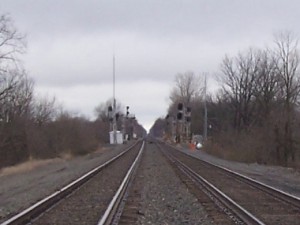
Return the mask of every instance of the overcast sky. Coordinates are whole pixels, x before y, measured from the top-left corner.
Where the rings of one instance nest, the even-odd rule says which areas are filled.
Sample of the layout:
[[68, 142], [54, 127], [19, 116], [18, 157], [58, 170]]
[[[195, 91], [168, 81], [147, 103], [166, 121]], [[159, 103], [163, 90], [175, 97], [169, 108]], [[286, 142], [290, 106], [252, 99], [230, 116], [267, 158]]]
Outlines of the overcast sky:
[[300, 1], [292, 0], [109, 0], [0, 0], [0, 14], [8, 13], [13, 19], [18, 30], [27, 35], [28, 48], [27, 53], [23, 58], [26, 70], [35, 81], [37, 93], [44, 95], [55, 96], [68, 110], [93, 119], [96, 106], [112, 97], [113, 53], [116, 58], [116, 97], [124, 106], [129, 105], [131, 112], [136, 114], [139, 121], [148, 129], [158, 117], [165, 115], [168, 105], [168, 97], [176, 74], [192, 71], [196, 74], [208, 73], [210, 77], [209, 82], [210, 88], [214, 89], [213, 75], [218, 73], [220, 63], [225, 54], [234, 55], [252, 46], [257, 47], [263, 47], [272, 43], [274, 33], [283, 30], [293, 31], [299, 38], [300, 30]]

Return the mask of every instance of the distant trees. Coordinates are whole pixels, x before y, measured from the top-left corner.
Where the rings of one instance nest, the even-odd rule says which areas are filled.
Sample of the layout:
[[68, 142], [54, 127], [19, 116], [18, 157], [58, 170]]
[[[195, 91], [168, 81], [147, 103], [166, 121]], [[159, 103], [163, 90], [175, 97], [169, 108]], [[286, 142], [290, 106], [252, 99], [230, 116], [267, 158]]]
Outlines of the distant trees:
[[241, 132], [244, 137], [253, 139], [252, 149], [256, 154], [256, 160], [268, 161], [272, 160], [283, 165], [287, 165], [289, 161], [295, 162], [296, 153], [299, 148], [295, 134], [298, 128], [297, 121], [299, 121], [298, 104], [300, 87], [299, 83], [300, 79], [299, 75], [299, 53], [297, 47], [298, 42], [291, 32], [280, 32], [275, 37], [275, 46], [270, 49], [250, 49], [246, 52], [238, 54], [238, 56], [230, 58], [226, 56], [221, 64], [222, 72], [223, 101], [226, 101], [230, 106], [231, 112], [228, 119], [232, 121], [232, 127], [234, 131]]
[[192, 72], [188, 71], [184, 73], [178, 73], [175, 77], [175, 85], [170, 95], [171, 104], [172, 103], [176, 103], [181, 102], [186, 105], [189, 105], [194, 98], [199, 96], [203, 88], [201, 77], [197, 76]]
[[15, 114], [22, 115], [28, 111], [29, 104], [32, 97], [33, 87], [33, 83], [27, 76], [25, 71], [21, 69], [23, 67], [19, 62], [19, 58], [20, 54], [24, 53], [26, 45], [24, 40], [24, 36], [17, 31], [14, 27], [12, 21], [10, 17], [6, 15], [2, 15], [0, 18], [0, 98], [1, 110], [0, 119], [7, 122], [12, 121]]
[[[145, 129], [138, 122], [136, 118], [129, 118], [127, 114], [126, 116], [125, 108], [121, 102], [117, 101], [116, 108], [117, 129], [121, 131], [123, 131], [127, 134], [132, 134], [133, 132], [139, 137], [144, 137], [147, 133]], [[110, 126], [112, 121], [112, 119], [109, 114], [108, 110], [113, 104], [113, 99], [109, 99], [104, 103], [99, 104], [95, 109], [95, 114], [97, 118], [96, 121], [97, 124], [103, 128], [101, 130], [105, 133], [101, 133], [97, 134], [101, 136], [101, 140], [106, 140], [108, 143], [109, 139], [108, 133], [112, 130], [112, 126]]]
[[286, 166], [290, 162], [294, 163], [296, 159], [296, 152], [299, 151], [296, 134], [299, 129], [299, 110], [298, 105], [300, 89], [299, 58], [299, 53], [297, 47], [298, 42], [291, 32], [282, 32], [275, 35], [275, 46], [270, 49], [251, 49], [247, 52], [243, 54], [239, 54], [238, 57], [230, 58], [226, 57], [222, 64], [223, 89], [225, 94], [223, 99], [226, 99], [231, 106], [232, 123], [234, 130], [241, 132], [246, 137], [253, 140], [252, 150], [257, 160], [266, 161], [272, 161]]
[[[298, 41], [292, 32], [280, 32], [275, 35], [273, 47], [262, 49], [250, 48], [232, 57], [226, 55], [222, 61], [218, 78], [221, 86], [220, 91], [214, 95], [207, 98], [209, 131], [208, 150], [217, 152], [220, 156], [249, 162], [272, 163], [284, 165], [294, 165], [300, 161], [300, 148], [299, 144], [300, 126], [299, 98], [300, 94], [300, 82]], [[192, 107], [192, 132], [203, 133], [201, 129], [203, 121], [203, 98], [201, 94], [201, 85], [196, 85], [198, 89], [190, 84], [195, 84], [193, 75], [188, 73], [176, 75], [175, 86], [170, 95], [171, 102], [168, 113], [174, 111], [176, 101], [187, 103]], [[156, 127], [168, 126], [161, 121], [157, 121]], [[196, 113], [197, 117], [193, 117]]]
[[296, 153], [296, 144], [298, 138], [295, 137], [296, 122], [298, 118], [296, 116], [299, 109], [296, 104], [299, 103], [300, 85], [299, 60], [298, 41], [291, 32], [284, 32], [282, 33], [278, 33], [275, 38], [275, 43], [277, 47], [274, 52], [275, 55], [278, 60], [277, 62], [278, 74], [280, 83], [279, 96], [280, 101], [282, 110], [281, 111], [280, 120], [276, 123], [278, 124], [275, 129], [277, 145], [277, 157], [281, 162], [281, 152], [283, 152], [283, 160], [286, 165], [290, 156], [293, 162], [295, 161]]
[[[171, 92], [169, 97], [170, 99], [170, 103], [168, 111], [168, 115], [172, 118], [176, 120], [177, 108], [178, 103], [183, 103], [185, 107], [189, 107], [192, 108], [192, 111], [199, 112], [202, 108], [202, 97], [204, 85], [203, 84], [203, 80], [201, 76], [196, 76], [192, 71], [188, 71], [184, 73], [179, 73], [176, 75], [174, 80], [175, 84]], [[200, 120], [202, 124], [202, 115], [198, 113], [192, 113], [192, 120], [199, 122], [192, 124], [192, 133], [199, 133], [199, 129], [203, 129], [199, 125]]]
[[158, 118], [154, 123], [149, 132], [150, 135], [154, 137], [163, 137], [165, 129], [166, 129], [166, 124], [167, 122], [162, 118]]
[[[90, 152], [96, 150], [100, 143], [109, 143], [109, 119], [107, 112], [109, 102], [101, 104], [95, 110], [97, 118], [94, 122], [82, 117], [74, 116], [58, 105], [55, 98], [37, 96], [34, 91], [34, 82], [26, 73], [20, 60], [21, 54], [25, 53], [26, 47], [25, 37], [14, 27], [11, 17], [3, 14], [0, 18], [0, 156], [0, 169], [3, 167], [13, 165], [32, 158], [47, 158], [85, 154]], [[146, 134], [144, 129], [135, 119], [132, 123], [135, 128], [135, 132], [141, 137]], [[117, 105], [120, 116], [122, 111], [122, 105]], [[120, 128], [122, 121], [118, 120]]]
[[[104, 143], [105, 139], [98, 136], [103, 132], [101, 127], [97, 122], [91, 121], [82, 117], [77, 117], [70, 114], [57, 105], [55, 98], [41, 97], [36, 97], [34, 90], [34, 82], [26, 73], [20, 60], [21, 55], [26, 52], [26, 43], [25, 38], [14, 26], [11, 18], [7, 14], [0, 16], [0, 156], [0, 169], [5, 166], [9, 166], [33, 158], [46, 158], [57, 157], [65, 154], [72, 155], [84, 154], [96, 149], [99, 143]], [[105, 133], [106, 137], [109, 134]]]
[[233, 111], [233, 127], [239, 130], [250, 125], [253, 113], [254, 108], [254, 104], [252, 102], [255, 92], [256, 83], [258, 78], [260, 58], [261, 56], [260, 52], [251, 49], [244, 54], [240, 54], [236, 57], [230, 59], [227, 55], [224, 59], [221, 65], [222, 72], [223, 74], [221, 79], [225, 96], [230, 100]]
[[17, 67], [15, 66], [17, 65], [12, 64], [13, 62], [17, 63], [19, 54], [20, 54], [24, 53], [26, 48], [26, 44], [24, 36], [19, 32], [17, 30], [14, 26], [11, 18], [7, 15], [1, 15], [0, 18], [0, 64], [1, 68], [0, 70], [2, 75], [10, 72]]
[[41, 126], [50, 122], [54, 120], [56, 117], [58, 113], [58, 108], [56, 105], [56, 100], [53, 96], [53, 98], [43, 97], [39, 97], [41, 98], [37, 98], [33, 99], [32, 115], [34, 123], [38, 125], [39, 126]]
[[259, 52], [258, 74], [256, 75], [255, 82], [254, 90], [255, 106], [255, 116], [257, 124], [262, 124], [271, 116], [272, 110], [276, 107], [278, 98], [277, 97], [279, 92], [280, 82], [279, 76], [277, 72], [277, 60], [273, 53], [268, 50], [258, 50]]
[[[109, 121], [108, 108], [113, 106], [113, 99], [109, 99], [104, 103], [99, 104], [95, 109], [94, 111], [97, 118], [97, 120], [103, 121]], [[126, 109], [125, 108], [119, 101], [116, 101], [116, 113], [120, 115], [125, 114], [122, 112]]]
[[19, 57], [25, 50], [25, 46], [24, 36], [19, 33], [14, 27], [11, 18], [5, 14], [0, 17], [0, 141], [0, 154], [6, 163], [16, 158], [16, 160], [22, 159], [28, 156], [27, 152], [22, 150], [27, 147], [25, 143], [26, 135], [25, 129], [26, 121], [30, 114], [30, 105], [33, 93], [33, 83], [27, 76], [19, 62]]
[[[111, 119], [109, 115], [108, 108], [113, 105], [113, 99], [110, 99], [105, 102], [98, 105], [94, 110], [96, 118], [96, 122], [97, 126], [101, 132], [98, 132], [97, 137], [98, 135], [99, 140], [106, 141], [104, 142], [109, 142], [109, 131], [113, 130], [112, 129], [111, 124]], [[116, 104], [117, 110], [116, 110], [121, 116], [122, 108], [124, 108], [121, 104], [117, 101], [117, 106]], [[121, 119], [118, 121], [117, 122], [119, 129], [121, 129]]]

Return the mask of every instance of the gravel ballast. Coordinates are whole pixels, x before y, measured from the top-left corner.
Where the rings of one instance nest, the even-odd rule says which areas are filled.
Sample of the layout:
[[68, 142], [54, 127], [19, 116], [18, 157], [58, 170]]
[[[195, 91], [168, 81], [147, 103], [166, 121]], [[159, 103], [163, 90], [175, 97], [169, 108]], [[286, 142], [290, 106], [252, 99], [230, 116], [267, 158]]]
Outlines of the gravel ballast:
[[271, 186], [293, 195], [300, 198], [300, 172], [292, 168], [288, 168], [277, 166], [262, 165], [255, 163], [250, 164], [224, 160], [211, 155], [207, 153], [202, 150], [193, 150], [186, 147], [177, 146], [177, 149], [185, 153], [212, 163], [226, 168], [234, 171]]
[[2, 222], [18, 212], [27, 208], [32, 204], [42, 199], [60, 189], [67, 184], [94, 168], [102, 164], [128, 147], [130, 144], [125, 145], [113, 146], [106, 147], [101, 150], [82, 157], [77, 157], [69, 160], [57, 159], [51, 161], [46, 164], [25, 172], [20, 172], [8, 175], [0, 175], [0, 222]]
[[175, 173], [166, 159], [154, 144], [148, 144], [146, 147], [139, 171], [137, 175], [137, 179], [141, 190], [141, 206], [140, 211], [143, 212], [139, 216], [137, 224], [142, 225], [155, 224], [171, 224], [175, 225], [192, 224], [212, 224], [201, 204], [200, 204], [195, 196], [190, 193], [185, 184], [182, 183]]
[[[201, 205], [197, 200], [187, 189], [181, 182], [166, 160], [156, 148], [154, 144], [148, 144], [139, 171], [138, 175], [141, 179], [141, 184], [142, 188], [141, 195], [142, 200], [140, 214], [138, 221], [138, 225], [153, 224], [211, 224], [205, 213]], [[96, 152], [92, 154], [68, 160], [58, 159], [52, 161], [46, 164], [25, 172], [20, 172], [7, 175], [0, 175], [0, 223], [15, 214], [19, 211], [28, 207], [32, 204], [54, 192], [93, 168], [101, 164], [128, 147], [128, 145], [119, 145], [121, 146], [109, 147], [102, 151]], [[267, 166], [255, 164], [247, 164], [223, 160], [210, 155], [201, 150], [192, 150], [188, 148], [178, 147], [182, 151], [191, 155], [219, 165], [235, 171], [299, 197], [300, 197], [300, 173], [294, 169], [275, 166]]]
[[57, 203], [35, 220], [30, 223], [33, 225], [64, 225], [68, 224], [77, 225], [86, 225], [97, 224], [100, 219], [103, 215], [120, 184], [135, 158], [141, 146], [137, 145], [136, 147], [127, 152], [115, 161], [111, 163], [94, 176], [87, 182], [85, 183], [79, 188], [73, 192], [66, 198]]

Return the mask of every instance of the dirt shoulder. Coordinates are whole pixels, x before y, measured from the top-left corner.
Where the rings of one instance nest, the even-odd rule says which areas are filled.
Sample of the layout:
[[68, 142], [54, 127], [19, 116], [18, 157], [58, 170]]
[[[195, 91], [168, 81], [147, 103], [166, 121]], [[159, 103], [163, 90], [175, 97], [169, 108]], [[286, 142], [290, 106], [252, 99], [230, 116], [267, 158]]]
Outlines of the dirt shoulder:
[[8, 218], [20, 211], [28, 207], [39, 200], [51, 194], [95, 167], [100, 165], [106, 161], [119, 153], [129, 146], [131, 144], [125, 144], [127, 145], [109, 146], [104, 147], [93, 153], [84, 156], [68, 159], [55, 159], [49, 160], [28, 162], [17, 166], [4, 169], [0, 172], [0, 222], [4, 221], [5, 218]]

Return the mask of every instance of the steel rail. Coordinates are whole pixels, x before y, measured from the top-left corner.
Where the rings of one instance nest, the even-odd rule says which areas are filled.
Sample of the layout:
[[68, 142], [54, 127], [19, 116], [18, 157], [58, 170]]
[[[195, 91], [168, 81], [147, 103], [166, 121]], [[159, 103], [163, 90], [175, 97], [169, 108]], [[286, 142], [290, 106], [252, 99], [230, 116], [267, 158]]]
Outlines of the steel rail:
[[253, 225], [255, 224], [260, 225], [264, 225], [264, 223], [244, 208], [237, 203], [232, 199], [209, 182], [180, 161], [175, 162], [179, 163], [181, 171], [182, 171], [189, 175], [204, 186], [214, 197], [222, 203], [228, 208], [242, 221], [246, 224]]
[[206, 164], [210, 166], [212, 166], [224, 172], [225, 171], [231, 175], [232, 176], [238, 179], [242, 182], [246, 183], [266, 193], [267, 193], [275, 198], [279, 199], [300, 209], [300, 197], [298, 197], [286, 192], [261, 182], [249, 177], [237, 172], [231, 170], [225, 167], [218, 165], [214, 164], [203, 159], [197, 158], [197, 157], [190, 154], [186, 154], [181, 150], [175, 147], [168, 144], [167, 145], [189, 156], [199, 160], [200, 161], [204, 164]]
[[124, 178], [122, 182], [111, 201], [108, 206], [105, 212], [101, 218], [98, 223], [98, 225], [102, 225], [111, 224], [114, 218], [114, 215], [118, 208], [120, 203], [122, 200], [126, 192], [131, 178], [133, 173], [137, 166], [140, 158], [143, 151], [145, 142], [143, 142], [143, 143], [138, 154], [135, 159]]
[[199, 183], [206, 190], [216, 199], [221, 203], [228, 209], [240, 220], [244, 223], [248, 225], [266, 225], [262, 221], [257, 218], [252, 214], [244, 208], [237, 203], [232, 199], [201, 176], [198, 174], [185, 164], [174, 157], [167, 153], [159, 146], [159, 147], [169, 160], [176, 166], [193, 181]]
[[208, 164], [214, 166], [219, 169], [227, 172], [233, 176], [241, 181], [250, 185], [272, 196], [296, 207], [300, 209], [300, 198], [278, 189], [271, 186], [258, 181], [239, 173], [226, 168], [221, 166], [212, 164], [206, 161], [202, 161]]
[[135, 143], [116, 156], [107, 161], [101, 165], [91, 170], [82, 176], [65, 186], [59, 190], [53, 193], [24, 210], [15, 215], [7, 220], [1, 223], [0, 225], [14, 225], [25, 224], [29, 222], [33, 219], [37, 217], [44, 212], [49, 208], [62, 199], [67, 196], [71, 193], [89, 180], [103, 169], [126, 153], [138, 144], [140, 142], [135, 142]]

